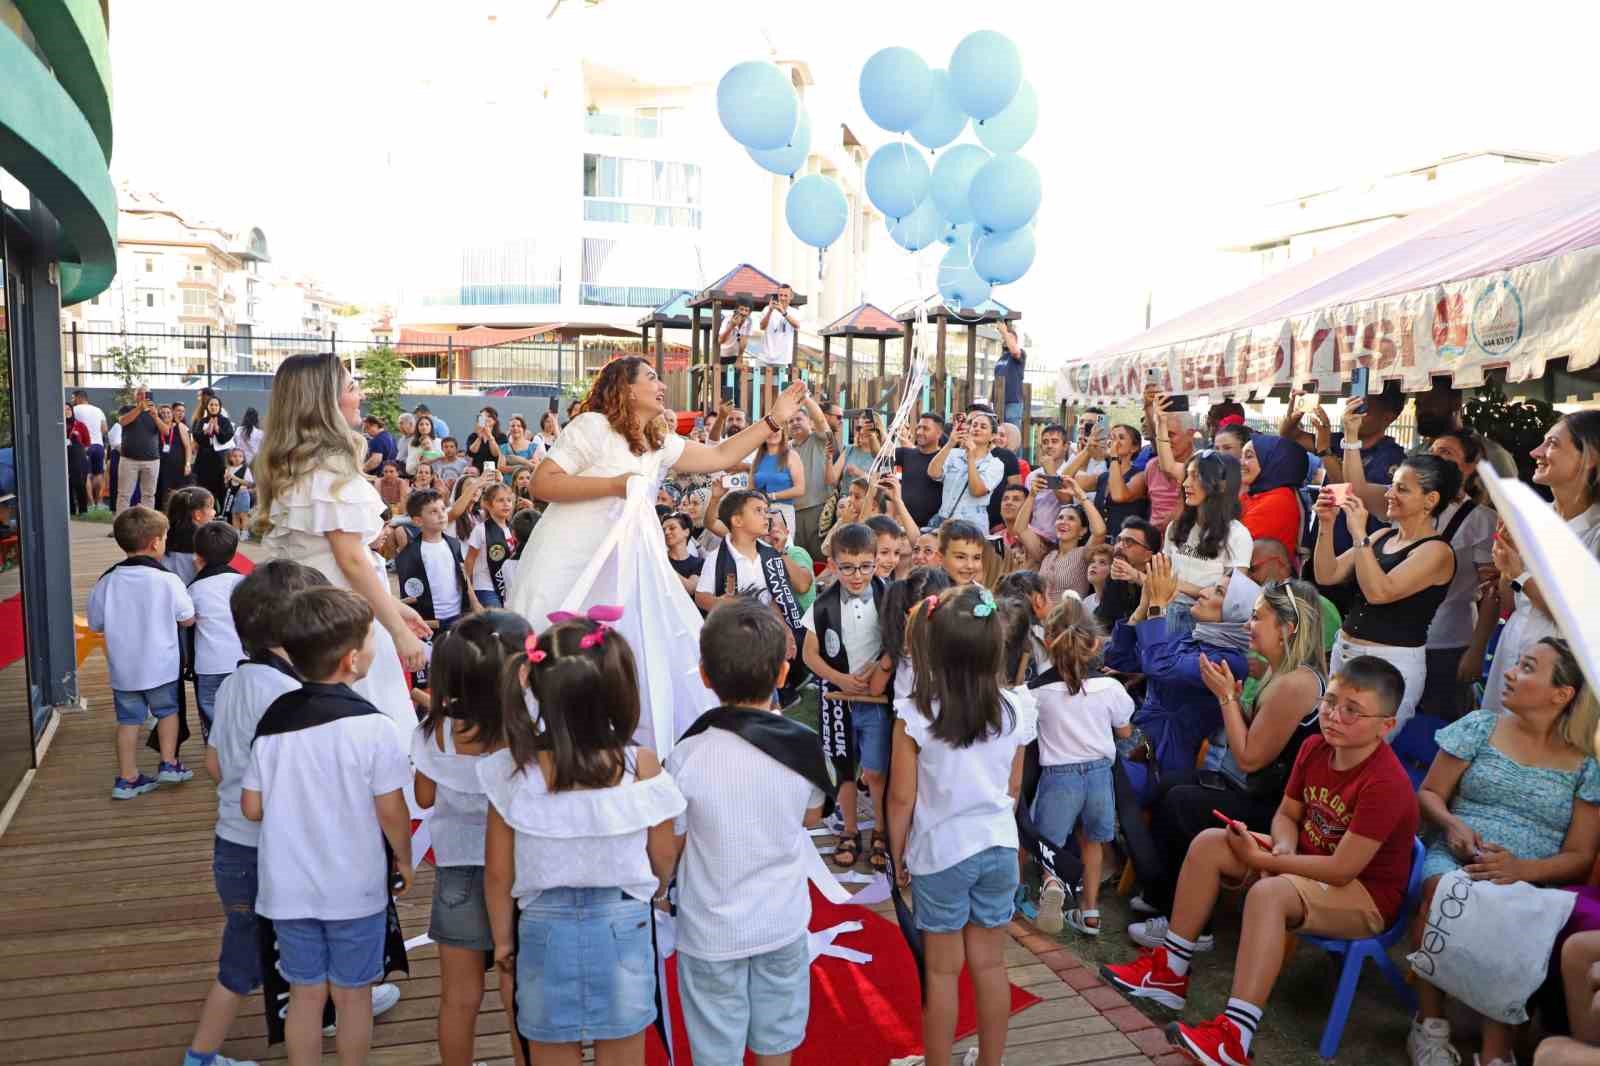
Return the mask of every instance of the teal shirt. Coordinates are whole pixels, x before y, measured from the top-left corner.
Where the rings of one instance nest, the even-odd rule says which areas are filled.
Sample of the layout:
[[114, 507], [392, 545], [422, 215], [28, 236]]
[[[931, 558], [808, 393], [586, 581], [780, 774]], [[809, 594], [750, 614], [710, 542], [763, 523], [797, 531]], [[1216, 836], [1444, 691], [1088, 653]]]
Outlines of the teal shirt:
[[[786, 552], [788, 558], [796, 564], [804, 567], [809, 571], [813, 570], [813, 561], [806, 549], [791, 543]], [[801, 611], [806, 611], [810, 609], [818, 593], [817, 584], [814, 580], [810, 589], [803, 595], [796, 593], [796, 601]]]

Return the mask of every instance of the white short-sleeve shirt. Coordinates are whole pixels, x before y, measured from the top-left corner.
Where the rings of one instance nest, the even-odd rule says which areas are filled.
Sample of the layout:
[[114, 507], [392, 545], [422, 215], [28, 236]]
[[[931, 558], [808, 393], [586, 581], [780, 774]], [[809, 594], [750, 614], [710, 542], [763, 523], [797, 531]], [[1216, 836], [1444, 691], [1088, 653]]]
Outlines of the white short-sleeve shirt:
[[1176, 545], [1168, 534], [1164, 534], [1163, 552], [1172, 563], [1173, 573], [1179, 582], [1203, 588], [1217, 584], [1225, 573], [1238, 568], [1249, 568], [1253, 552], [1254, 537], [1241, 521], [1233, 520], [1230, 524], [1227, 539], [1222, 549], [1215, 558], [1205, 559], [1196, 554], [1200, 540], [1200, 529], [1197, 522], [1183, 545]]
[[[442, 621], [450, 621], [462, 613], [461, 593], [456, 575], [456, 560], [449, 546], [442, 537], [436, 541], [421, 540], [420, 545], [421, 558], [431, 593], [435, 619]], [[486, 584], [480, 587], [490, 587]]]
[[[846, 595], [841, 588], [840, 597], [841, 602], [840, 619], [842, 645], [850, 673], [856, 673], [879, 657], [882, 641], [878, 613], [869, 587], [865, 598], [853, 598]], [[816, 634], [820, 642], [826, 642], [828, 635], [817, 632], [815, 622], [815, 603], [805, 611], [801, 627]], [[838, 649], [824, 646], [823, 651], [831, 657], [837, 654]]]
[[[772, 601], [761, 568], [759, 550], [753, 556], [747, 557], [735, 548], [731, 541], [725, 541], [723, 545], [731, 554], [734, 560], [737, 591], [741, 592], [758, 590], [760, 602], [767, 603]], [[716, 561], [719, 553], [711, 553], [701, 571], [696, 589], [697, 593], [706, 593], [716, 596], [724, 595], [727, 590], [716, 588]]]
[[778, 308], [773, 307], [767, 321], [760, 362], [772, 366], [790, 366], [793, 362], [796, 329], [787, 317]]
[[245, 656], [236, 631], [231, 610], [231, 596], [236, 587], [244, 580], [244, 576], [232, 571], [195, 581], [188, 590], [194, 606], [196, 621], [195, 673], [203, 675], [231, 674]]
[[263, 811], [258, 855], [259, 883], [256, 912], [273, 919], [313, 918], [329, 921], [363, 918], [383, 911], [388, 903], [387, 861], [375, 798], [403, 788], [413, 775], [400, 735], [382, 714], [366, 714], [288, 733], [260, 737], [253, 745], [241, 788], [262, 793]]
[[939, 873], [980, 852], [994, 847], [1017, 848], [1018, 842], [1013, 799], [1009, 791], [1011, 771], [1017, 752], [1036, 737], [1038, 713], [1033, 695], [1023, 687], [1003, 691], [1014, 713], [1002, 718], [1007, 730], [998, 736], [986, 736], [963, 748], [955, 748], [932, 734], [932, 724], [909, 699], [896, 701], [895, 709], [910, 739], [917, 745], [917, 791], [912, 825], [906, 852], [906, 867], [913, 876]]
[[[489, 590], [494, 588], [494, 582], [488, 566], [486, 528], [485, 523], [480, 523], [474, 529], [467, 539], [466, 546], [471, 549], [476, 549], [476, 558], [469, 578], [474, 590], [482, 589]], [[511, 536], [510, 531], [502, 527], [503, 532], [509, 542]], [[430, 585], [432, 584], [433, 574], [429, 572]], [[437, 609], [437, 592], [435, 591], [435, 603]], [[507, 584], [509, 588], [509, 578]]]
[[195, 607], [182, 579], [166, 569], [146, 566], [118, 566], [100, 578], [90, 593], [86, 611], [89, 628], [104, 635], [110, 684], [114, 690], [129, 692], [144, 691], [178, 681], [180, 671], [178, 625], [194, 617]]
[[260, 824], [245, 818], [240, 807], [242, 781], [250, 762], [252, 738], [262, 717], [277, 697], [301, 687], [298, 679], [272, 666], [246, 661], [223, 681], [216, 694], [213, 725], [208, 737], [208, 746], [217, 751], [221, 779], [217, 782], [218, 811], [216, 835], [238, 845], [255, 848], [259, 846]]
[[[584, 412], [569, 422], [547, 454], [547, 459], [556, 462], [567, 474], [591, 476], [612, 476], [627, 472], [644, 473], [646, 466], [654, 464], [653, 452], [639, 457], [632, 453], [625, 438], [613, 430], [605, 416], [597, 412]], [[669, 433], [662, 442], [660, 469], [664, 471], [676, 463], [685, 446], [685, 438]]]
[[677, 948], [694, 957], [713, 961], [746, 958], [782, 947], [806, 934], [811, 914], [809, 886], [800, 850], [814, 846], [803, 828], [806, 812], [823, 804], [823, 792], [807, 780], [728, 730], [711, 728], [677, 745], [666, 764], [686, 802], [686, 811], [675, 820], [675, 833], [688, 837], [678, 875]]
[[88, 432], [91, 446], [103, 445], [106, 426], [106, 417], [100, 409], [92, 404], [85, 403], [74, 405], [73, 410], [75, 419], [84, 424]]
[[1041, 766], [1066, 765], [1116, 757], [1113, 730], [1129, 724], [1137, 707], [1120, 681], [1105, 676], [1085, 679], [1080, 693], [1069, 693], [1064, 682], [1059, 679], [1030, 688], [1038, 707], [1039, 758]]

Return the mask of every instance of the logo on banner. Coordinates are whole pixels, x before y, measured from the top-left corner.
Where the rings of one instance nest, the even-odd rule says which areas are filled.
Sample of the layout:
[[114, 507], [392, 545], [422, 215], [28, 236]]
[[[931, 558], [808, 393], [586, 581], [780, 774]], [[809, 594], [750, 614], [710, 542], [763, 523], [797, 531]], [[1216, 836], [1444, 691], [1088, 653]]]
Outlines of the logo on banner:
[[1517, 345], [1524, 335], [1524, 311], [1520, 295], [1508, 279], [1503, 278], [1489, 283], [1474, 303], [1471, 324], [1473, 340], [1482, 350], [1491, 355], [1509, 354]]

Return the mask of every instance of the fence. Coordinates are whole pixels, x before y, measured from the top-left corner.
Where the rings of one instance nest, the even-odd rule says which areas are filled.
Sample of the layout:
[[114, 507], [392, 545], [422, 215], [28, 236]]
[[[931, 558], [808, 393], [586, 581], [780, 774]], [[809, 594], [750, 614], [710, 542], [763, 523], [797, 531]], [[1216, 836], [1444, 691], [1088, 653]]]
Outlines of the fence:
[[333, 352], [348, 362], [359, 379], [364, 355], [385, 346], [410, 364], [405, 388], [409, 393], [533, 395], [560, 396], [587, 381], [588, 373], [629, 343], [609, 338], [550, 342], [529, 341], [478, 348], [458, 347], [452, 340], [403, 342], [310, 333], [222, 333], [207, 328], [178, 332], [83, 330], [75, 324], [62, 332], [64, 382], [71, 388], [119, 388], [126, 374], [155, 387], [196, 388], [203, 386], [266, 389], [282, 360], [294, 355]]

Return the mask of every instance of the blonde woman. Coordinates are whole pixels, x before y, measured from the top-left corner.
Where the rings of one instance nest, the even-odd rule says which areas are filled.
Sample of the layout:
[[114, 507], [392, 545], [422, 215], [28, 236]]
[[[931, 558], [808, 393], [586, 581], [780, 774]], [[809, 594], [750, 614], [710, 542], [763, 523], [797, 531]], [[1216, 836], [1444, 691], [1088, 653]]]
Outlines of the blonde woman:
[[253, 527], [269, 554], [313, 567], [335, 585], [355, 591], [371, 604], [378, 624], [371, 629], [376, 653], [369, 675], [353, 686], [409, 736], [417, 721], [404, 671], [418, 669], [425, 663], [422, 639], [430, 630], [417, 613], [390, 593], [380, 561], [370, 546], [385, 532], [383, 501], [359, 469], [367, 444], [358, 429], [362, 391], [334, 355], [300, 355], [287, 358], [275, 375], [265, 436], [254, 465], [258, 502]]

